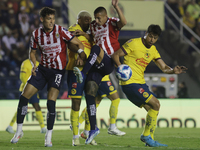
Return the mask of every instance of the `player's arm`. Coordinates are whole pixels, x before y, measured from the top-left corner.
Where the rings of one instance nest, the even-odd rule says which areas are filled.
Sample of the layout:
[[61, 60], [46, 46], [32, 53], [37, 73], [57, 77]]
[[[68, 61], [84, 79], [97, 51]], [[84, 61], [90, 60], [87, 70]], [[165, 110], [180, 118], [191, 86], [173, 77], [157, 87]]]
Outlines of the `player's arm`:
[[185, 73], [187, 69], [185, 66], [178, 66], [178, 65], [173, 68], [172, 68], [165, 64], [165, 62], [161, 59], [157, 59], [156, 61], [155, 59], [155, 64], [161, 69], [163, 73], [170, 74], [178, 74]]
[[93, 35], [80, 30], [75, 30], [77, 31], [74, 31], [73, 35], [78, 36], [85, 36], [85, 37], [89, 42], [93, 42]]
[[37, 67], [36, 62], [36, 51], [37, 50], [33, 49], [30, 48], [29, 54], [29, 58], [33, 67], [32, 70], [32, 75], [36, 76], [36, 72], [35, 71]]
[[74, 37], [70, 42], [72, 45], [69, 44], [69, 46], [71, 46], [71, 48], [69, 47], [69, 49], [74, 49], [73, 50], [73, 51], [79, 53], [79, 55], [82, 60], [86, 60], [87, 57], [84, 51], [84, 46], [80, 40], [76, 37]]
[[111, 56], [117, 66], [121, 65], [120, 58], [120, 57], [125, 56], [125, 53], [124, 52], [121, 48], [118, 50]]
[[112, 0], [112, 4], [113, 6], [116, 10], [118, 14], [120, 21], [118, 22], [117, 23], [118, 28], [120, 29], [127, 24], [127, 23], [126, 19], [118, 5], [119, 0]]

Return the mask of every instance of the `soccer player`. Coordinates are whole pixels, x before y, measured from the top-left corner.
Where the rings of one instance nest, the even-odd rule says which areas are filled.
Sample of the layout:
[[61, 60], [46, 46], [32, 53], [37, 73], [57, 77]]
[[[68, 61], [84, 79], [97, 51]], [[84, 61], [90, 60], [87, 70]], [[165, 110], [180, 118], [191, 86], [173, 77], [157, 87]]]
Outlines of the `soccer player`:
[[114, 65], [113, 61], [110, 56], [111, 55], [117, 50], [121, 47], [118, 41], [118, 37], [120, 29], [126, 24], [126, 20], [123, 14], [118, 5], [119, 0], [112, 0], [112, 4], [116, 10], [118, 14], [119, 18], [113, 18], [115, 17], [110, 18], [107, 16], [107, 12], [105, 8], [103, 7], [99, 7], [95, 9], [94, 14], [95, 19], [90, 25], [91, 32], [91, 36], [87, 35], [85, 35], [88, 39], [93, 38], [96, 45], [92, 47], [90, 55], [87, 60], [85, 65], [84, 66], [82, 71], [81, 71], [76, 67], [73, 68], [74, 73], [75, 73], [77, 78], [77, 82], [82, 82], [82, 78], [88, 73], [86, 78], [85, 93], [86, 100], [87, 106], [87, 110], [89, 117], [91, 129], [89, 133], [89, 135], [85, 142], [85, 144], [89, 144], [93, 140], [95, 136], [99, 134], [99, 130], [96, 126], [96, 112], [95, 97], [102, 79], [104, 76], [110, 74], [114, 69]]
[[137, 106], [146, 109], [147, 112], [145, 128], [141, 136], [140, 137], [141, 141], [152, 147], [167, 146], [158, 142], [154, 140], [154, 132], [156, 127], [157, 121], [157, 116], [160, 109], [160, 105], [159, 101], [153, 94], [149, 89], [145, 82], [144, 77], [144, 72], [149, 63], [153, 60], [158, 67], [165, 73], [170, 74], [177, 74], [184, 73], [187, 68], [183, 66], [175, 66], [173, 69], [167, 65], [165, 63], [161, 58], [159, 53], [154, 45], [161, 33], [161, 29], [159, 25], [152, 24], [148, 28], [143, 38], [139, 38], [131, 39], [124, 44], [121, 48], [112, 55], [112, 57], [118, 67], [121, 64], [118, 58], [124, 56], [124, 63], [130, 66], [132, 70], [132, 75], [130, 79], [126, 81], [119, 81], [123, 91], [131, 102]]
[[[78, 66], [79, 69], [82, 70], [83, 63], [81, 59], [77, 58], [78, 56], [78, 54], [72, 51], [77, 48], [76, 47], [74, 48], [72, 44], [69, 44], [68, 55], [68, 63], [66, 69], [67, 71], [68, 69], [68, 80], [67, 78], [68, 86], [68, 97], [70, 97], [72, 101], [72, 104], [70, 116], [71, 124], [73, 133], [73, 137], [72, 144], [74, 146], [80, 145], [78, 130], [79, 112], [80, 108], [81, 100], [83, 93], [85, 82], [86, 75], [84, 78], [82, 83], [77, 83], [75, 74], [73, 72], [73, 67]], [[90, 22], [91, 22], [92, 17], [91, 16], [87, 11], [80, 11], [78, 15], [77, 16], [77, 23], [69, 27], [69, 31], [73, 34], [75, 35], [77, 30], [84, 32], [84, 33], [88, 31]], [[91, 50], [92, 44], [85, 36], [77, 36], [80, 41], [84, 44], [84, 51], [86, 54], [88, 58], [89, 55]], [[94, 144], [97, 142], [93, 141], [92, 143]]]
[[[104, 97], [108, 97], [111, 101], [110, 110], [109, 108], [110, 124], [108, 130], [108, 134], [114, 135], [121, 136], [125, 135], [126, 133], [121, 131], [118, 129], [117, 128], [115, 122], [116, 124], [116, 120], [118, 111], [118, 107], [120, 100], [118, 93], [111, 81], [109, 77], [109, 75], [105, 75], [107, 76], [104, 76], [99, 87], [98, 92], [97, 90], [97, 95], [95, 99], [96, 107], [98, 107], [101, 101]], [[90, 125], [88, 115], [85, 108], [82, 112], [79, 118], [79, 126], [81, 125], [84, 120], [85, 122], [85, 126], [84, 130], [81, 134], [81, 137], [85, 139], [87, 139], [87, 138], [89, 134], [90, 129]]]
[[[66, 56], [67, 52], [66, 49], [67, 45], [66, 42], [71, 42], [79, 47], [79, 56], [84, 60], [85, 54], [83, 51], [84, 47], [82, 43], [75, 37], [66, 29], [56, 24], [55, 23], [55, 10], [48, 7], [43, 7], [40, 11], [40, 19], [44, 27], [40, 27], [32, 32], [30, 47], [29, 57], [31, 61], [33, 66], [32, 70], [32, 74], [24, 88], [19, 101], [17, 112], [17, 130], [14, 136], [11, 140], [11, 143], [17, 143], [19, 139], [24, 135], [22, 129], [24, 118], [27, 112], [27, 106], [28, 100], [40, 90], [42, 90], [47, 83], [47, 89], [48, 93], [47, 98], [47, 107], [48, 111], [47, 116], [47, 131], [45, 137], [45, 147], [52, 147], [51, 137], [52, 139], [52, 132], [55, 119], [55, 113], [56, 113], [55, 109], [57, 96], [58, 96], [62, 79], [65, 73], [66, 61], [67, 63]], [[39, 49], [41, 53], [41, 59], [40, 63], [38, 67], [36, 65], [36, 50]]]
[[[68, 94], [71, 99], [72, 97], [72, 101], [71, 118], [71, 125], [73, 133], [73, 137], [72, 144], [73, 146], [80, 145], [79, 138], [78, 129], [80, 121], [79, 118], [79, 112], [80, 108], [81, 100], [83, 93], [85, 83], [86, 75], [85, 75], [82, 83], [77, 83], [75, 75], [73, 72], [73, 67], [76, 66], [77, 56], [77, 54], [70, 50], [68, 50], [69, 61], [67, 65], [68, 75], [68, 86], [69, 92]], [[106, 96], [109, 95], [109, 98], [112, 100], [110, 112], [111, 118], [111, 122], [108, 133], [110, 134], [117, 135], [123, 135], [126, 133], [117, 129], [115, 123], [117, 115], [118, 109], [118, 107], [120, 100], [117, 92], [112, 85], [110, 81], [109, 76], [107, 76], [103, 79], [102, 80], [100, 88], [101, 87], [100, 95]], [[82, 32], [82, 34], [86, 33], [88, 31], [90, 22], [92, 18], [90, 14], [86, 11], [80, 11], [78, 15], [77, 20], [77, 24], [75, 24], [69, 28], [69, 31], [75, 34], [78, 33]], [[84, 51], [89, 57], [91, 46], [91, 42], [86, 39], [86, 37], [81, 35], [82, 36], [78, 36], [78, 38], [84, 45]], [[88, 135], [90, 126], [87, 123], [86, 127], [87, 131], [86, 129], [83, 135], [85, 139]], [[96, 145], [96, 142], [94, 140], [90, 143], [93, 145]], [[79, 70], [82, 70], [83, 67], [79, 66]], [[101, 98], [101, 96], [97, 102], [100, 103]]]
[[[21, 91], [22, 92], [25, 85], [28, 79], [31, 75], [31, 71], [32, 67], [31, 61], [28, 59], [27, 59], [23, 61], [21, 65], [20, 72], [20, 79], [22, 83], [21, 84], [19, 88], [20, 93], [21, 95]], [[39, 95], [38, 93], [34, 95], [32, 95], [34, 96], [29, 99], [29, 103], [34, 107], [36, 113], [36, 117], [38, 121], [41, 128], [41, 133], [46, 133], [46, 129], [44, 123], [43, 114], [42, 116], [41, 108], [39, 104]], [[16, 121], [17, 117], [17, 112], [16, 112], [13, 117], [9, 125], [6, 129], [7, 132], [12, 133], [16, 133], [13, 130], [13, 126]], [[36, 60], [36, 66], [40, 65], [39, 64], [38, 60], [37, 62]]]

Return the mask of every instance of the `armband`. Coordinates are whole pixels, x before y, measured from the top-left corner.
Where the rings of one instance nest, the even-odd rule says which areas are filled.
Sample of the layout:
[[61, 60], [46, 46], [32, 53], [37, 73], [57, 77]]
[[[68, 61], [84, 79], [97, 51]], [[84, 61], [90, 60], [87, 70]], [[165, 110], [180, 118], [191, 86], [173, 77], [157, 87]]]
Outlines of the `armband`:
[[83, 52], [83, 50], [82, 49], [78, 49], [78, 51], [77, 51], [79, 54]]

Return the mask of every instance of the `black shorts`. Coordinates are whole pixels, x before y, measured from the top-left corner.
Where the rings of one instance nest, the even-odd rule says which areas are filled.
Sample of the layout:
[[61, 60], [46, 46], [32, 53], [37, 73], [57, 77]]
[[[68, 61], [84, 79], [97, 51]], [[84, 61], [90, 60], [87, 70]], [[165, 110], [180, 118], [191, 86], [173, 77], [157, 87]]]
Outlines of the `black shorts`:
[[109, 75], [114, 69], [114, 63], [111, 57], [109, 56], [105, 53], [104, 52], [104, 57], [101, 63], [99, 64], [94, 64], [88, 73], [86, 80], [86, 84], [89, 81], [95, 81], [99, 86], [100, 84], [102, 79], [105, 75]]
[[41, 65], [40, 64], [36, 70], [36, 76], [31, 75], [31, 76], [28, 80], [27, 82], [32, 85], [39, 90], [42, 90], [45, 86], [47, 83], [47, 89], [49, 90], [50, 87], [53, 87], [59, 90], [60, 90], [61, 83], [62, 81], [62, 77], [63, 77], [65, 73], [65, 69], [61, 70], [55, 69], [51, 69], [44, 67]]

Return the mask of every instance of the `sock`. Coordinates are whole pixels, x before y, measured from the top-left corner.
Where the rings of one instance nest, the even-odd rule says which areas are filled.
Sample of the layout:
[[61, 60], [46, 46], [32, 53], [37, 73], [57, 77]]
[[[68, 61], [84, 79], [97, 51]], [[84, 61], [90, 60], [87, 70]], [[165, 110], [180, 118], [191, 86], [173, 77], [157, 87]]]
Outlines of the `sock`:
[[79, 111], [74, 111], [72, 108], [71, 111], [70, 118], [72, 127], [73, 135], [78, 135], [79, 123], [78, 125], [79, 117]]
[[13, 117], [9, 125], [12, 127], [16, 121], [17, 117], [17, 112], [16, 112]]
[[17, 127], [16, 134], [20, 133], [22, 130], [23, 123], [17, 123]]
[[89, 130], [95, 130], [96, 128], [96, 108], [95, 101], [95, 97], [90, 95], [86, 94], [85, 98], [86, 98], [87, 107], [87, 111], [89, 118], [91, 129]]
[[87, 137], [89, 134], [89, 130], [85, 130], [84, 128], [84, 133]]
[[51, 100], [47, 100], [47, 107], [48, 111], [47, 116], [47, 128], [48, 130], [52, 130], [53, 128], [54, 123], [55, 119], [55, 103], [56, 105], [55, 101]]
[[97, 57], [100, 53], [100, 47], [96, 45], [95, 45], [91, 48], [91, 52], [86, 62], [86, 63], [83, 68], [82, 73], [85, 74], [87, 73], [94, 64], [96, 61]]
[[49, 130], [47, 129], [46, 135], [48, 140], [49, 138], [51, 141], [52, 135], [52, 131], [54, 130]]
[[79, 124], [80, 124], [84, 123], [82, 122], [85, 121], [85, 113], [86, 115], [85, 111], [86, 113], [86, 108], [84, 108], [79, 118]]
[[73, 135], [73, 139], [79, 138], [79, 135]]
[[23, 123], [25, 115], [27, 114], [28, 104], [28, 99], [21, 95], [19, 101], [17, 113], [17, 123], [19, 124]]
[[[115, 124], [116, 122], [116, 120], [118, 112], [118, 107], [120, 100], [120, 98], [118, 98], [112, 101], [111, 102], [110, 111], [109, 109], [110, 120], [110, 124]], [[111, 127], [111, 129], [113, 129], [115, 128], [115, 125], [113, 125], [109, 127]]]
[[158, 111], [151, 109], [150, 109], [147, 114], [146, 119], [145, 128], [143, 132], [143, 135], [146, 136], [150, 135], [150, 133], [153, 140], [154, 138], [154, 133], [157, 121], [157, 119]]
[[[79, 128], [80, 126], [83, 122], [84, 120], [85, 122], [85, 117], [86, 113], [87, 113], [86, 108], [84, 108], [79, 118]], [[96, 104], [96, 109], [99, 105], [100, 104]], [[87, 114], [87, 115], [88, 115], [89, 114]]]
[[38, 121], [41, 128], [44, 128], [45, 127], [44, 122], [43, 116], [41, 110], [40, 111], [36, 111], [36, 117]]

